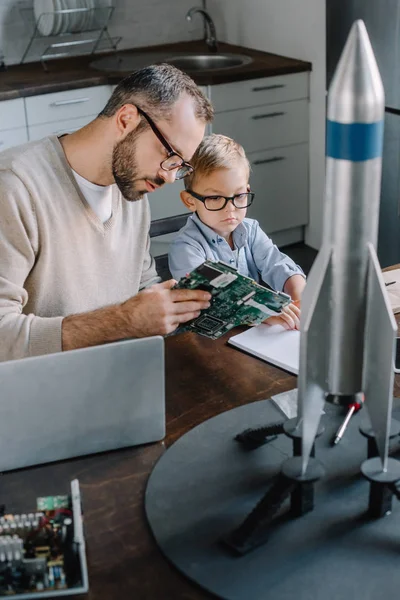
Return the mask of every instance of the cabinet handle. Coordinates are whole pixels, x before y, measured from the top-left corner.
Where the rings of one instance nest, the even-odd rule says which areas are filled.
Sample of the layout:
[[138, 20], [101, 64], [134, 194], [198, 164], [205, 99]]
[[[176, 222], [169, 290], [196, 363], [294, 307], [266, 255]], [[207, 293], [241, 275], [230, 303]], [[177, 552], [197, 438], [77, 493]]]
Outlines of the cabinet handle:
[[251, 117], [253, 120], [257, 120], [267, 118], [272, 118], [285, 115], [287, 113], [283, 112], [273, 112], [269, 113], [260, 115], [254, 115]]
[[256, 160], [251, 164], [255, 165], [258, 165], [270, 163], [277, 162], [285, 160], [285, 157], [283, 156], [276, 156], [268, 159], [264, 159]]
[[54, 106], [54, 107], [67, 105], [83, 103], [88, 101], [91, 99], [87, 97], [83, 97], [81, 98], [73, 99], [56, 101], [50, 104], [50, 106]]
[[266, 91], [283, 88], [286, 87], [285, 84], [274, 84], [272, 85], [260, 86], [252, 88], [252, 91], [256, 92], [261, 91]]

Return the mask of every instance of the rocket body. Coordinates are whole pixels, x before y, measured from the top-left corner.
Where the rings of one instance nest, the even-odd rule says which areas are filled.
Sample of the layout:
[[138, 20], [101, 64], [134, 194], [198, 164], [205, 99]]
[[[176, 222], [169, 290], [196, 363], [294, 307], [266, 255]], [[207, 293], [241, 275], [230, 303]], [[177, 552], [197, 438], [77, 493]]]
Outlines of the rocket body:
[[376, 248], [378, 229], [384, 113], [384, 90], [370, 43], [364, 26], [359, 23], [354, 26], [343, 52], [328, 94], [327, 129], [327, 148], [324, 244], [332, 246], [332, 286], [330, 332], [329, 392], [333, 394], [354, 394], [362, 390], [363, 345], [367, 296], [367, 280], [369, 256], [366, 250], [369, 242]]
[[384, 90], [377, 65], [364, 23], [356, 20], [351, 29], [328, 93], [325, 207], [322, 246], [309, 276], [302, 303], [299, 381], [299, 407], [302, 424], [303, 454], [303, 472], [306, 467], [319, 422], [326, 395], [354, 395], [363, 391], [382, 460], [387, 450], [387, 433], [391, 412], [393, 377], [393, 349], [397, 328], [390, 306], [376, 254], [379, 214], [384, 112]]

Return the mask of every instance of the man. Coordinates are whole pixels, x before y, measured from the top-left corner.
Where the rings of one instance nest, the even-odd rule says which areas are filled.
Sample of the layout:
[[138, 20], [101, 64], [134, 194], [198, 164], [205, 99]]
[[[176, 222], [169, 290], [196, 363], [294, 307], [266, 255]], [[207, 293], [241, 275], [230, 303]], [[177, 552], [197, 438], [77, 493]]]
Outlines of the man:
[[54, 136], [5, 151], [0, 156], [0, 361], [84, 347], [126, 338], [170, 333], [180, 324], [193, 318], [209, 305], [209, 295], [200, 291], [171, 289], [175, 281], [160, 283], [149, 250], [149, 208], [146, 194], [191, 172], [190, 159], [203, 137], [206, 123], [212, 121], [213, 111], [211, 105], [191, 79], [176, 68], [165, 64], [144, 68], [130, 75], [118, 85], [104, 109], [96, 119], [78, 131], [60, 138]]

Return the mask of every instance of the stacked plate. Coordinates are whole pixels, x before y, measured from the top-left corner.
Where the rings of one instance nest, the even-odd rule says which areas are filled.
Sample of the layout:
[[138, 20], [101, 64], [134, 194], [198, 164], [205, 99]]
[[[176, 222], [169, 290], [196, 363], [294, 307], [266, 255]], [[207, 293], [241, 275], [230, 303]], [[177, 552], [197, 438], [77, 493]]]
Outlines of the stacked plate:
[[[113, 0], [33, 0], [34, 16], [39, 33], [44, 36], [56, 35], [66, 33], [75, 33], [96, 28], [100, 28], [104, 26], [109, 15], [109, 8], [113, 5]], [[69, 10], [75, 10], [75, 12], [60, 12], [58, 11]]]

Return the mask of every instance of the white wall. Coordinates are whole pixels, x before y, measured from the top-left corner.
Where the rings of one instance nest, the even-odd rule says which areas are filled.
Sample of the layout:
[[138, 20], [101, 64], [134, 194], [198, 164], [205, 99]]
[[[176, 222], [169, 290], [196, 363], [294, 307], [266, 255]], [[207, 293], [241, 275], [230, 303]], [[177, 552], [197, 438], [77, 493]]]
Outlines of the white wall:
[[325, 0], [207, 0], [207, 8], [215, 21], [219, 38], [224, 41], [312, 62], [313, 70], [311, 74], [310, 93], [311, 100], [310, 109], [310, 220], [306, 235], [306, 243], [318, 249], [321, 242], [322, 228], [325, 160]]
[[[130, 48], [202, 38], [203, 30], [201, 19], [195, 19], [189, 24], [185, 19], [185, 15], [189, 8], [196, 4], [196, 0], [130, 0], [112, 0], [115, 7], [109, 28], [111, 36], [122, 36], [119, 48]], [[0, 0], [0, 50], [4, 53], [6, 65], [19, 63], [33, 31], [33, 0]], [[52, 36], [36, 42], [28, 56], [28, 60], [37, 60], [48, 44], [57, 40]], [[72, 1], [71, 6], [78, 5]], [[64, 4], [69, 0], [63, 0]]]

